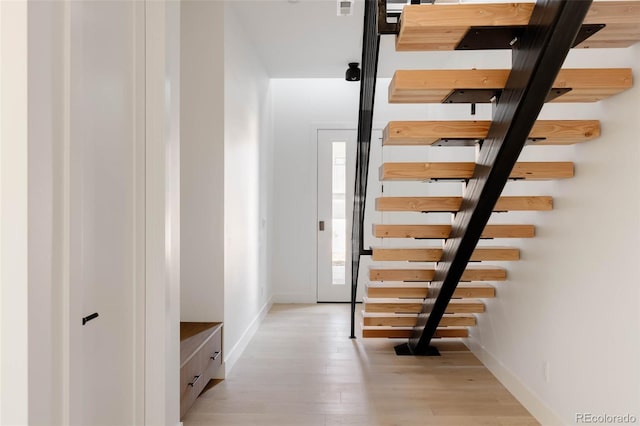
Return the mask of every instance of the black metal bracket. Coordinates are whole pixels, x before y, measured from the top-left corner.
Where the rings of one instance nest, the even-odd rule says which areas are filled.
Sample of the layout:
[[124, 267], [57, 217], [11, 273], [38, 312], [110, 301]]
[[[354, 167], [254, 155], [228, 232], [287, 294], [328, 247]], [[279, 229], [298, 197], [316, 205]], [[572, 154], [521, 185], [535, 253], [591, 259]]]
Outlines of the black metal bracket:
[[[394, 348], [396, 355], [401, 356], [414, 356], [418, 355], [414, 353], [408, 343], [404, 343], [396, 346]], [[421, 356], [440, 356], [440, 352], [437, 348], [433, 346], [429, 346], [425, 352], [418, 354]]]
[[397, 35], [399, 32], [400, 22], [390, 23], [387, 19], [388, 15], [387, 10], [387, 0], [377, 0], [377, 31], [378, 35], [393, 34]]
[[[474, 146], [477, 144], [484, 142], [484, 139], [472, 138], [442, 138], [444, 139], [439, 139], [432, 144], [434, 146], [462, 147], [469, 146]], [[525, 144], [534, 144], [543, 141], [547, 139], [546, 137], [538, 137], [536, 138], [528, 138]]]
[[[400, 20], [400, 13], [396, 12], [388, 12], [387, 5], [388, 0], [377, 0], [378, 7], [377, 8], [377, 17], [378, 15], [377, 30], [379, 35], [391, 34], [398, 35], [401, 25]], [[427, 4], [435, 3], [435, 0], [411, 0], [410, 4], [414, 5]], [[398, 19], [396, 22], [388, 22], [389, 17]]]
[[474, 146], [479, 143], [483, 141], [483, 139], [471, 138], [447, 138], [443, 139], [439, 139], [432, 144], [434, 146], [448, 146], [452, 147], [461, 146]]
[[[459, 103], [471, 104], [473, 105], [479, 103], [491, 103], [500, 98], [504, 89], [453, 89], [442, 102], [446, 104]], [[560, 96], [569, 92], [573, 89], [570, 88], [552, 88], [549, 92], [544, 102], [549, 102]]]
[[[523, 36], [526, 26], [476, 26], [470, 28], [455, 48], [457, 50], [478, 50], [501, 49], [510, 49], [514, 47]], [[581, 27], [572, 46], [575, 47], [605, 27], [607, 24], [584, 24]]]

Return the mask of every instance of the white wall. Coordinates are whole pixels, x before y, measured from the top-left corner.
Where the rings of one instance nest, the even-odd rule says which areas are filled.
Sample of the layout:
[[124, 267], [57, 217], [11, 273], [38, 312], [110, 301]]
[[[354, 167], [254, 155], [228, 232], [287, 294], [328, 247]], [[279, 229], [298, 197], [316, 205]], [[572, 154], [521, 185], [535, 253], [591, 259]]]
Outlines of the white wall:
[[478, 316], [478, 326], [472, 329], [470, 343], [473, 349], [544, 424], [574, 424], [576, 413], [613, 414], [631, 413], [640, 419], [640, 332], [640, 289], [638, 285], [640, 242], [640, 149], [638, 145], [640, 130], [640, 65], [640, 44], [630, 49], [571, 53], [566, 67], [634, 66], [635, 87], [631, 90], [595, 104], [579, 105], [546, 105], [540, 118], [592, 118], [601, 120], [602, 136], [596, 140], [566, 148], [526, 148], [521, 159], [575, 162], [576, 176], [572, 179], [541, 184], [513, 183], [507, 191], [554, 196], [554, 211], [520, 216], [537, 226], [536, 238], [514, 242], [522, 250], [522, 261], [508, 263], [508, 281], [497, 284], [497, 298], [487, 302], [487, 312]]
[[181, 2], [181, 234], [181, 321], [224, 321], [224, 268], [225, 250], [223, 237], [224, 233], [224, 118], [224, 3], [215, 1], [210, 2], [186, 0]]
[[231, 2], [184, 1], [182, 5], [182, 96], [181, 100], [182, 236], [182, 262], [181, 321], [224, 321], [225, 371], [230, 370], [255, 331], [270, 305], [272, 290], [269, 280], [270, 251], [267, 242], [270, 224], [270, 208], [272, 140], [270, 82], [266, 71], [236, 16]]
[[268, 277], [270, 251], [267, 244], [268, 230], [271, 221], [268, 196], [271, 190], [270, 158], [272, 151], [271, 98], [270, 82], [267, 73], [252, 44], [247, 38], [232, 6], [227, 1], [224, 16], [225, 42], [224, 59], [225, 85], [224, 108], [225, 112], [224, 135], [224, 209], [225, 219], [224, 242], [224, 303], [225, 307], [224, 328], [225, 361], [228, 371], [233, 365], [257, 328], [261, 319], [268, 309], [272, 293]]
[[273, 79], [272, 84], [274, 99], [274, 183], [274, 231], [272, 236], [273, 252], [273, 262], [272, 279], [274, 283], [275, 302], [316, 302], [315, 252], [316, 234], [316, 144], [312, 129], [313, 123], [357, 123], [359, 85], [335, 79]]

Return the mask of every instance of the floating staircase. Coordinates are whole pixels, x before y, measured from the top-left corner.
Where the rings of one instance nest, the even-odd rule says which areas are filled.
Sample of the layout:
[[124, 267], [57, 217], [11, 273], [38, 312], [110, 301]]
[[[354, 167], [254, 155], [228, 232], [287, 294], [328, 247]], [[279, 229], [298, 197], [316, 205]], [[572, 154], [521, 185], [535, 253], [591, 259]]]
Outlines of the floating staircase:
[[[439, 265], [448, 254], [445, 245], [456, 226], [456, 215], [468, 207], [466, 198], [457, 196], [426, 196], [422, 192], [410, 196], [381, 196], [374, 201], [378, 212], [405, 212], [391, 217], [393, 223], [378, 223], [373, 226], [373, 237], [383, 239], [384, 246], [371, 248], [374, 265], [370, 267], [362, 317], [362, 336], [368, 338], [416, 338], [418, 318], [441, 291], [432, 287]], [[400, 17], [396, 43], [397, 51], [458, 50], [506, 48], [518, 41], [529, 24], [536, 4], [530, 3], [463, 4], [436, 4], [406, 5]], [[484, 262], [508, 262], [520, 260], [521, 252], [517, 245], [487, 246], [481, 240], [497, 238], [515, 240], [535, 237], [534, 225], [513, 222], [508, 224], [486, 224], [479, 237], [481, 241], [470, 254], [468, 261], [481, 264], [469, 264], [464, 271], [431, 338], [456, 338], [468, 336], [468, 328], [476, 325], [476, 315], [486, 311], [484, 300], [499, 296], [491, 283], [509, 279], [505, 266], [485, 266]], [[389, 86], [389, 103], [410, 103], [496, 103], [509, 81], [511, 69], [457, 69], [453, 70], [397, 70]], [[489, 136], [492, 122], [484, 120], [429, 121], [391, 121], [384, 130], [382, 146], [411, 146], [431, 150], [455, 150], [462, 146], [481, 146]], [[593, 2], [573, 44], [575, 48], [628, 47], [640, 39], [640, 0]], [[631, 69], [560, 69], [545, 102], [595, 102], [620, 93], [632, 87]], [[385, 162], [379, 169], [379, 183], [392, 182], [461, 182], [465, 185], [478, 174], [478, 162]], [[530, 126], [526, 143], [531, 146], [569, 145], [591, 141], [600, 137], [600, 123], [596, 120], [539, 120]], [[574, 164], [570, 162], [523, 162], [516, 162], [507, 179], [524, 181], [567, 179], [574, 177]], [[500, 195], [492, 212], [535, 211], [542, 215], [553, 209], [552, 194], [522, 196]], [[437, 214], [451, 213], [451, 223], [418, 223], [425, 213]], [[417, 246], [408, 240], [425, 240], [425, 245]], [[437, 239], [442, 241], [442, 247], [432, 246]], [[456, 158], [456, 152], [446, 158]], [[407, 262], [400, 268], [397, 262]]]

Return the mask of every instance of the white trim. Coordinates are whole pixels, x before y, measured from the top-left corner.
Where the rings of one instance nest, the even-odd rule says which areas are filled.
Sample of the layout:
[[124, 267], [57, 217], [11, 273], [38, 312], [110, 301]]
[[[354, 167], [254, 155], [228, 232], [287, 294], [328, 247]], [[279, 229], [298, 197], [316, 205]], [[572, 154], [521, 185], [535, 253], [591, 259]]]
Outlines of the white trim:
[[0, 314], [0, 424], [27, 424], [29, 404], [28, 381], [29, 296], [28, 251], [28, 108], [27, 100], [28, 88], [28, 6], [25, 0], [12, 2], [0, 1], [0, 127]]
[[545, 403], [542, 399], [507, 368], [494, 356], [483, 348], [474, 338], [467, 338], [462, 340], [471, 351], [492, 373], [519, 402], [543, 425], [562, 425], [566, 423], [549, 407]]
[[146, 44], [145, 49], [145, 68], [146, 96], [145, 100], [146, 122], [145, 126], [146, 152], [145, 156], [146, 170], [145, 184], [146, 188], [145, 223], [145, 285], [146, 289], [145, 302], [145, 425], [168, 424], [166, 401], [167, 381], [166, 326], [167, 316], [164, 307], [167, 295], [167, 284], [165, 256], [165, 203], [166, 151], [164, 114], [165, 42], [165, 2], [145, 1]]
[[63, 65], [62, 98], [63, 108], [62, 116], [63, 124], [61, 162], [60, 166], [61, 174], [61, 208], [62, 212], [60, 225], [61, 239], [60, 243], [61, 249], [60, 259], [61, 263], [61, 334], [62, 338], [61, 347], [62, 391], [61, 400], [62, 404], [61, 415], [63, 424], [71, 424], [71, 418], [71, 309], [71, 241], [70, 237], [71, 223], [71, 76], [71, 0], [64, 0], [63, 9]]
[[133, 192], [134, 219], [133, 236], [133, 245], [134, 263], [132, 281], [136, 285], [133, 290], [134, 308], [133, 316], [134, 320], [133, 340], [132, 345], [134, 351], [132, 383], [133, 389], [133, 411], [136, 424], [144, 425], [145, 411], [145, 335], [146, 327], [145, 320], [146, 312], [145, 287], [146, 261], [145, 257], [146, 241], [145, 229], [146, 217], [145, 203], [146, 193], [146, 168], [145, 164], [146, 152], [146, 103], [145, 82], [146, 77], [145, 4], [141, 2], [134, 2], [133, 39], [133, 107], [134, 114], [132, 139], [134, 143], [133, 152], [133, 175], [134, 179]]
[[179, 324], [180, 320], [179, 271], [179, 130], [179, 70], [175, 67], [179, 60], [178, 47], [180, 2], [145, 0], [146, 47], [145, 80], [146, 97], [145, 102], [146, 119], [145, 130], [146, 147], [145, 208], [145, 356], [144, 425], [156, 425], [171, 424], [179, 421]]
[[291, 303], [312, 304], [317, 302], [317, 298], [315, 294], [311, 295], [308, 293], [296, 292], [298, 293], [278, 293], [273, 295], [273, 303]]
[[224, 354], [224, 367], [222, 370], [225, 376], [230, 372], [248, 345], [271, 308], [273, 304], [273, 297], [266, 302], [256, 316], [249, 325], [233, 348]]

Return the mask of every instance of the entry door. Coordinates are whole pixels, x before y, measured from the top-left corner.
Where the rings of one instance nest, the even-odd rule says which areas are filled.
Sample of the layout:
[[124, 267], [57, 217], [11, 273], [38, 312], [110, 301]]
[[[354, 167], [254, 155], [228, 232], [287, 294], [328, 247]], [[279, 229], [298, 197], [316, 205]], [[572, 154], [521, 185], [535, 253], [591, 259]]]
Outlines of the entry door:
[[[318, 130], [318, 185], [317, 262], [317, 301], [322, 302], [346, 302], [351, 300], [351, 261], [352, 253], [351, 240], [357, 144], [357, 130]], [[372, 138], [366, 220], [364, 229], [365, 235], [365, 245], [373, 243], [369, 231], [375, 215], [373, 211], [374, 199], [380, 192], [376, 171], [380, 163], [381, 147], [379, 130], [374, 130]], [[365, 270], [361, 267], [357, 299], [361, 301], [366, 279], [363, 275]], [[367, 257], [361, 257], [361, 266], [367, 264]]]
[[144, 160], [144, 117], [140, 112], [142, 97], [136, 95], [144, 87], [139, 80], [144, 52], [140, 45], [140, 18], [144, 18], [138, 2], [70, 2], [70, 148], [70, 297], [70, 424], [86, 426], [107, 425], [130, 425], [138, 423], [135, 403], [139, 396], [141, 371], [136, 343], [145, 338], [140, 332], [141, 317], [136, 314], [136, 306], [140, 306], [140, 281], [137, 253], [143, 242], [135, 237], [140, 234], [140, 214], [144, 215], [144, 194], [140, 186]]
[[350, 300], [351, 288], [351, 227], [355, 178], [356, 140], [358, 133], [354, 130], [318, 130], [318, 137], [318, 269], [317, 294], [319, 302], [345, 302]]

